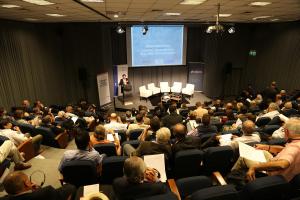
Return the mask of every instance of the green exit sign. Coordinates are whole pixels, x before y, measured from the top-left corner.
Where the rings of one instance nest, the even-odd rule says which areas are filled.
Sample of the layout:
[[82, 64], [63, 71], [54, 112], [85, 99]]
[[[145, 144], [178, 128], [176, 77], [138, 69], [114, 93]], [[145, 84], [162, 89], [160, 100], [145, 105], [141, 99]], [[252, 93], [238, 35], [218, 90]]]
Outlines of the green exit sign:
[[256, 50], [250, 50], [249, 52], [249, 56], [256, 56]]

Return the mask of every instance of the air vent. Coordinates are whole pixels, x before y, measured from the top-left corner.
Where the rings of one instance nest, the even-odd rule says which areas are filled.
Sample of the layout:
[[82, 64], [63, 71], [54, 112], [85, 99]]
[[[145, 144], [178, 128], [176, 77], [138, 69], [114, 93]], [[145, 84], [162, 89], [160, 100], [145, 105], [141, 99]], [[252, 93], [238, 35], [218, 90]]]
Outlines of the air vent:
[[240, 14], [247, 14], [245, 15], [250, 14], [254, 13], [250, 11], [246, 11]]
[[164, 10], [158, 9], [155, 9], [151, 10], [151, 12], [162, 12]]

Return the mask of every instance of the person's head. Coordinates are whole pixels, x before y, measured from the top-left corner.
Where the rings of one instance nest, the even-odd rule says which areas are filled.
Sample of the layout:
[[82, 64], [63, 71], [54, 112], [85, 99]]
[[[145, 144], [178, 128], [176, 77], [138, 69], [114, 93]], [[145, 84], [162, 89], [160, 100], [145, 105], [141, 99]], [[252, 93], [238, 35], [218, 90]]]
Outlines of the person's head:
[[275, 82], [277, 81], [272, 81], [271, 83], [271, 87], [274, 88], [276, 88], [277, 83]]
[[110, 121], [117, 121], [118, 119], [118, 115], [115, 113], [111, 113], [110, 116]]
[[42, 123], [45, 124], [50, 124], [51, 122], [51, 116], [49, 115], [47, 115], [42, 118]]
[[99, 125], [95, 127], [94, 136], [96, 138], [99, 140], [104, 140], [105, 138], [105, 133], [106, 131], [104, 126], [100, 124], [101, 125]]
[[233, 104], [229, 102], [229, 103], [226, 104], [225, 109], [228, 110], [232, 110], [233, 108]]
[[22, 106], [26, 108], [29, 108], [30, 107], [30, 103], [29, 100], [26, 99], [22, 101]]
[[123, 74], [122, 77], [124, 79], [128, 76], [125, 74]]
[[273, 102], [269, 104], [268, 108], [268, 112], [277, 111], [279, 110], [279, 108], [277, 104]]
[[201, 107], [202, 105], [203, 104], [199, 101], [197, 102], [195, 103], [197, 104], [195, 104], [197, 108]]
[[232, 110], [226, 110], [226, 115], [228, 120], [235, 120], [235, 118], [234, 114]]
[[120, 114], [120, 119], [121, 123], [126, 124], [127, 123], [126, 116], [127, 115], [122, 114], [121, 116]]
[[14, 117], [16, 120], [21, 119], [24, 117], [24, 111], [23, 110], [19, 110], [19, 109], [15, 111], [14, 116]]
[[204, 114], [202, 117], [202, 121], [203, 125], [208, 126], [210, 123], [210, 115], [208, 114]]
[[289, 101], [284, 104], [284, 108], [288, 109], [292, 109], [293, 105], [292, 107], [292, 103], [293, 102]]
[[178, 140], [184, 138], [185, 138], [186, 134], [187, 133], [186, 128], [183, 124], [180, 123], [176, 124], [173, 128], [173, 133]]
[[75, 135], [75, 143], [78, 149], [81, 150], [86, 150], [89, 144], [90, 140], [89, 133], [86, 131], [78, 128], [75, 132], [76, 132]]
[[167, 144], [169, 141], [171, 136], [171, 132], [170, 132], [169, 128], [163, 127], [161, 128], [160, 129], [156, 131], [156, 142], [160, 144]]
[[245, 136], [246, 135], [250, 135], [254, 132], [255, 128], [255, 126], [254, 122], [250, 120], [247, 120], [243, 122], [242, 126], [242, 130]]
[[138, 113], [144, 117], [146, 117], [147, 113], [147, 111], [142, 109], [143, 110], [138, 111], [140, 112]]
[[67, 113], [72, 113], [73, 111], [73, 107], [70, 105], [66, 106], [66, 109], [65, 109]]
[[138, 184], [143, 182], [144, 178], [144, 173], [146, 169], [146, 166], [142, 158], [135, 156], [131, 156], [125, 160], [123, 169], [124, 175], [129, 183]]
[[65, 112], [63, 111], [59, 111], [57, 115], [58, 117], [63, 118], [65, 117]]
[[190, 111], [189, 116], [190, 120], [196, 120], [197, 114], [197, 112], [195, 111]]
[[281, 90], [280, 93], [281, 96], [286, 96], [287, 95], [286, 90]]
[[12, 124], [9, 118], [5, 118], [1, 120], [0, 123], [0, 128], [3, 129], [11, 129], [12, 128]]
[[155, 132], [160, 129], [160, 119], [156, 116], [154, 117], [150, 120], [150, 126], [153, 132], [154, 131]]
[[90, 193], [79, 199], [86, 200], [109, 200], [109, 199], [104, 193], [100, 192], [92, 192], [94, 193]]
[[136, 121], [139, 123], [143, 123], [143, 116], [141, 114], [137, 114], [136, 117]]
[[126, 111], [126, 113], [125, 114], [127, 118], [131, 118], [132, 116], [132, 115], [131, 111]]
[[300, 118], [290, 118], [290, 119], [286, 121], [284, 126], [285, 132], [286, 137], [291, 139], [295, 138], [299, 138], [300, 136]]
[[32, 184], [29, 179], [27, 175], [22, 172], [18, 171], [16, 171], [9, 174], [8, 174], [4, 180], [3, 185], [6, 192], [10, 195], [15, 195], [31, 190], [32, 186]]
[[177, 108], [176, 105], [172, 104], [171, 106], [170, 104], [169, 111], [171, 113], [172, 113], [176, 112]]

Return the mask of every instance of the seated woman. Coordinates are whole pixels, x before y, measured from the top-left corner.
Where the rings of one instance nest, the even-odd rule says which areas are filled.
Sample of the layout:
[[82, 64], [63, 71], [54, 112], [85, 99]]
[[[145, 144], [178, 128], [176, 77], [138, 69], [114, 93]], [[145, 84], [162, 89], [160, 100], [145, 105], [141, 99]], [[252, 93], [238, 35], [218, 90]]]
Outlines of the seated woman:
[[124, 177], [117, 178], [114, 180], [113, 185], [114, 192], [118, 200], [130, 200], [150, 196], [162, 194], [166, 193], [169, 191], [167, 187], [163, 183], [159, 181], [158, 174], [155, 169], [147, 168], [144, 162], [140, 157], [133, 156], [125, 160], [123, 169], [124, 173]]
[[111, 141], [107, 140], [107, 135], [108, 133], [112, 134], [114, 139], [114, 143], [116, 147], [116, 151], [117, 155], [121, 155], [121, 148], [119, 139], [118, 139], [113, 130], [106, 130], [104, 126], [102, 125], [98, 125], [95, 129], [94, 133], [90, 136], [90, 142], [92, 146], [96, 145], [97, 144], [104, 144], [111, 143]]

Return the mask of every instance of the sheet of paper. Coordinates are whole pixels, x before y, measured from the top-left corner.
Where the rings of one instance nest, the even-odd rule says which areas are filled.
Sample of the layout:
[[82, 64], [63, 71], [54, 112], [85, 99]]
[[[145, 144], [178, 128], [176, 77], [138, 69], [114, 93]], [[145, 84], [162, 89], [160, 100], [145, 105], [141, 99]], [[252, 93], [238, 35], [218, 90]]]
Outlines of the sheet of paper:
[[225, 135], [221, 135], [221, 138], [225, 141], [231, 141], [232, 135], [233, 134], [223, 134]]
[[71, 118], [74, 123], [77, 121], [78, 117], [76, 116], [75, 116]]
[[84, 186], [83, 192], [83, 196], [87, 196], [88, 194], [93, 193], [99, 192], [99, 184], [94, 184], [92, 185], [88, 185]]
[[239, 142], [239, 149], [240, 157], [246, 158], [246, 159], [254, 161], [262, 162], [266, 162], [266, 159], [262, 150], [258, 150], [253, 147], [252, 147], [241, 142]]
[[157, 169], [159, 172], [161, 176], [160, 180], [162, 181], [160, 182], [166, 182], [167, 179], [166, 174], [165, 167], [165, 163], [164, 154], [158, 154], [154, 155], [148, 155], [144, 156], [144, 161], [147, 167], [151, 167]]
[[[114, 138], [112, 134], [110, 133], [108, 134], [107, 135], [107, 140], [114, 142]], [[115, 133], [117, 140], [119, 138], [118, 133]]]
[[242, 124], [243, 122], [238, 118], [236, 122], [237, 127], [238, 126], [242, 126]]

